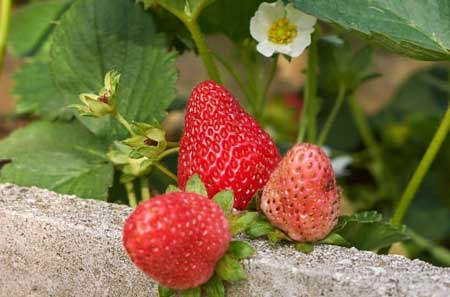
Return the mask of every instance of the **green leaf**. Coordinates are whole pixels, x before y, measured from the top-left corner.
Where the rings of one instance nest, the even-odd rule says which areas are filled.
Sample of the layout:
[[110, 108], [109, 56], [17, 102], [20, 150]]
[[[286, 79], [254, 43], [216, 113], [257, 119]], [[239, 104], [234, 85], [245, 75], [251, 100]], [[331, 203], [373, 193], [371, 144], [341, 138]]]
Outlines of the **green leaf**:
[[229, 219], [230, 230], [233, 235], [237, 234], [248, 229], [255, 221], [258, 217], [260, 215], [256, 212], [243, 212], [236, 215], [231, 216]]
[[368, 70], [371, 62], [372, 50], [370, 47], [365, 47], [355, 52], [352, 51], [351, 45], [347, 42], [334, 35], [327, 35], [319, 39], [318, 45], [319, 67], [320, 70], [318, 80], [321, 91], [334, 97], [338, 94], [340, 86], [345, 86], [348, 93], [352, 92], [368, 79], [375, 76]]
[[253, 247], [249, 244], [243, 241], [231, 241], [228, 248], [227, 253], [231, 254], [233, 256], [238, 259], [243, 259], [253, 257], [256, 252], [255, 248]]
[[163, 287], [160, 285], [158, 285], [158, 289], [159, 297], [168, 297], [175, 296], [176, 292], [175, 290], [168, 288]]
[[336, 0], [291, 0], [300, 10], [324, 20], [338, 25], [346, 29], [354, 31], [360, 35], [392, 51], [419, 59], [428, 60], [446, 60], [450, 58], [450, 41], [448, 37], [450, 33], [450, 2], [446, 0], [423, 1], [399, 0], [350, 0], [346, 1]]
[[199, 287], [191, 289], [181, 291], [181, 296], [184, 297], [201, 297], [201, 288]]
[[396, 242], [409, 239], [405, 226], [398, 226], [382, 220], [382, 216], [374, 211], [369, 211], [355, 214], [351, 216], [340, 217], [340, 221], [334, 232], [335, 232], [344, 238], [350, 245], [363, 250], [377, 250], [381, 248], [386, 247]]
[[247, 0], [239, 2], [239, 7], [237, 10], [234, 0], [216, 0], [215, 2], [205, 9], [200, 18], [200, 23], [206, 34], [219, 33], [223, 33], [232, 40], [236, 42], [240, 42], [245, 39], [251, 37], [249, 29], [250, 27], [250, 19], [253, 17], [259, 6], [263, 1], [259, 0]]
[[231, 190], [225, 190], [216, 194], [213, 198], [214, 201], [221, 207], [225, 214], [226, 215], [232, 214], [231, 213], [233, 208], [234, 198], [233, 191]]
[[199, 195], [207, 197], [208, 196], [206, 188], [198, 174], [193, 174], [189, 179], [186, 184], [186, 192], [190, 192], [199, 194]]
[[226, 281], [237, 281], [244, 280], [245, 278], [245, 273], [238, 260], [231, 256], [226, 254], [217, 264], [215, 270], [218, 276], [222, 279]]
[[159, 5], [163, 7], [170, 12], [175, 15], [179, 18], [184, 21], [190, 21], [195, 20], [204, 8], [215, 0], [138, 0], [136, 1], [144, 3], [144, 7], [147, 8], [153, 5]]
[[111, 164], [105, 157], [107, 146], [81, 125], [75, 122], [68, 123], [50, 122], [37, 122], [14, 132], [7, 138], [0, 142], [0, 159], [13, 161], [5, 166], [0, 170], [0, 182], [10, 182], [24, 186], [36, 186], [66, 194], [74, 194], [81, 197], [100, 199], [106, 199], [113, 180], [113, 168]]
[[341, 246], [349, 246], [349, 244], [342, 236], [338, 234], [333, 232], [334, 233], [331, 233], [325, 238], [320, 241], [319, 242], [319, 243], [324, 244], [336, 245]]
[[314, 249], [314, 248], [313, 244], [309, 243], [296, 243], [294, 246], [295, 249], [300, 252], [305, 253], [307, 254], [312, 252]]
[[50, 80], [51, 74], [49, 63], [46, 61], [39, 60], [26, 64], [22, 65], [18, 72], [14, 75], [15, 85], [12, 93], [17, 97], [16, 108], [16, 112], [20, 114], [31, 113], [41, 117], [50, 119], [69, 111], [65, 110], [65, 106], [71, 102], [61, 97], [61, 95], [51, 79]]
[[165, 192], [166, 193], [177, 192], [181, 192], [181, 190], [177, 187], [171, 184], [167, 187], [167, 188]]
[[34, 54], [39, 51], [50, 35], [53, 30], [54, 23], [62, 15], [72, 1], [54, 0], [51, 1], [44, 1], [33, 3], [20, 7], [15, 10], [11, 19], [9, 39], [8, 40], [8, 45], [11, 52], [15, 55], [21, 57]]
[[225, 288], [222, 279], [215, 274], [214, 274], [208, 282], [201, 287], [206, 291], [206, 295], [209, 297], [225, 297]]
[[[156, 28], [151, 15], [132, 2], [127, 0], [110, 1], [106, 0], [78, 0], [64, 15], [52, 36], [51, 61], [51, 68], [56, 86], [60, 89], [62, 96], [61, 107], [68, 103], [78, 103], [78, 97], [80, 93], [95, 93], [103, 87], [103, 81], [106, 73], [113, 70], [119, 72], [121, 76], [116, 97], [117, 109], [128, 121], [145, 122], [159, 121], [163, 119], [170, 104], [175, 97], [175, 85], [177, 77], [175, 62], [175, 53], [166, 51], [164, 36], [156, 32]], [[104, 117], [100, 119], [82, 118], [83, 123], [96, 134], [111, 140], [119, 139], [126, 131], [115, 121], [109, 117]]]
[[271, 232], [275, 231], [275, 229], [267, 220], [264, 216], [260, 215], [259, 215], [255, 221], [249, 226], [245, 232], [245, 233], [251, 237], [255, 238], [264, 236], [270, 233]]

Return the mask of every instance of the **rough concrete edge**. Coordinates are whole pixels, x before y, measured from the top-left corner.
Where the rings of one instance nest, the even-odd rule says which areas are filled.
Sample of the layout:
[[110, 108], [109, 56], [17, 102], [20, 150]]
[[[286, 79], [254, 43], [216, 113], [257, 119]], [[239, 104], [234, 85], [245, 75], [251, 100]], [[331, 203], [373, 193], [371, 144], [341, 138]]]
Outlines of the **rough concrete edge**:
[[[124, 219], [132, 210], [125, 206], [57, 194], [46, 190], [3, 184], [0, 188], [0, 273], [6, 277], [0, 278], [1, 296], [75, 296], [155, 296], [154, 284], [150, 281], [130, 263], [123, 250], [121, 243], [121, 230]], [[229, 296], [363, 296], [450, 296], [450, 269], [436, 267], [418, 260], [411, 261], [401, 256], [380, 256], [373, 253], [331, 246], [319, 246], [309, 255], [299, 253], [288, 246], [274, 248], [263, 241], [251, 241], [258, 251], [254, 259], [244, 261], [249, 281], [228, 288]], [[75, 243], [80, 246], [87, 245], [83, 248], [74, 248]], [[91, 282], [96, 279], [101, 281]]]

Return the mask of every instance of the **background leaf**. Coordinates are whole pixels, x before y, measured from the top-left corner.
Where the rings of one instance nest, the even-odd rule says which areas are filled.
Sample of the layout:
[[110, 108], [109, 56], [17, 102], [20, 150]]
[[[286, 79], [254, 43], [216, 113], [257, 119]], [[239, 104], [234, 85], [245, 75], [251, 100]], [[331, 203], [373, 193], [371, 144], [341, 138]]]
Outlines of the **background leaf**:
[[15, 10], [11, 20], [10, 31], [8, 42], [9, 50], [15, 55], [21, 57], [32, 55], [39, 51], [45, 43], [53, 30], [54, 24], [53, 22], [59, 19], [72, 1], [68, 0], [52, 0], [50, 1], [42, 1], [28, 4]]
[[76, 122], [65, 123], [51, 122], [37, 122], [15, 132], [7, 138], [0, 142], [0, 160], [12, 160], [12, 162], [4, 166], [0, 172], [0, 182], [10, 182], [24, 186], [36, 186], [66, 194], [74, 194], [81, 197], [100, 199], [107, 199], [108, 189], [112, 184], [113, 178], [113, 168], [109, 161], [104, 157], [108, 146], [96, 137], [80, 124]]
[[353, 214], [352, 216], [345, 216], [341, 217], [338, 225], [335, 230], [335, 232], [344, 238], [350, 245], [362, 250], [376, 250], [390, 245], [396, 242], [409, 239], [405, 226], [397, 226], [381, 219], [381, 215], [373, 211], [365, 212]]
[[51, 73], [48, 61], [42, 59], [23, 65], [14, 76], [15, 86], [12, 93], [17, 97], [16, 106], [16, 111], [18, 114], [31, 113], [46, 118], [53, 118], [65, 112], [68, 113], [69, 111], [63, 108], [69, 104], [69, 101], [62, 97], [51, 78]]
[[355, 31], [370, 40], [390, 50], [419, 59], [428, 60], [450, 60], [450, 2], [446, 0], [425, 1], [421, 0], [349, 0], [345, 1], [337, 0], [292, 0], [295, 6], [307, 13], [316, 16], [322, 20], [331, 22], [347, 29]]
[[[154, 119], [161, 120], [165, 117], [165, 111], [175, 97], [175, 86], [177, 75], [175, 64], [175, 53], [166, 52], [164, 36], [157, 33], [151, 14], [144, 11], [139, 5], [127, 0], [110, 1], [106, 0], [79, 0], [65, 13], [53, 35], [51, 54], [51, 68], [55, 82], [64, 97], [62, 105], [68, 102], [77, 103], [79, 94], [83, 92], [97, 93], [103, 85], [103, 80], [106, 73], [112, 70], [118, 71], [121, 75], [117, 98], [117, 107], [119, 111], [126, 119], [141, 122], [150, 122]], [[106, 116], [100, 120], [83, 118], [83, 123], [96, 134], [110, 139], [117, 139], [121, 128], [116, 122]]]
[[250, 20], [256, 12], [258, 7], [263, 1], [259, 0], [247, 0], [239, 2], [239, 6], [237, 8], [235, 0], [216, 0], [214, 3], [205, 9], [200, 18], [200, 22], [205, 32], [210, 34], [217, 33], [222, 33], [235, 42], [240, 42], [247, 38], [251, 38], [249, 28]]

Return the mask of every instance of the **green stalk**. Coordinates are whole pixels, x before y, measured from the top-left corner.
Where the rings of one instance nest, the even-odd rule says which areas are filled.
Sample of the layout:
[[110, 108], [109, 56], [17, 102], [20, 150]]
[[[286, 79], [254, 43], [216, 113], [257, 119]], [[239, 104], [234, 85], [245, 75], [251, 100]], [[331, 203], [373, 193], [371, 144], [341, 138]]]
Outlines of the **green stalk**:
[[186, 26], [190, 32], [199, 52], [201, 58], [210, 78], [216, 82], [221, 83], [220, 76], [217, 68], [212, 57], [200, 28], [195, 18], [194, 20], [186, 21], [184, 22]]
[[133, 137], [135, 134], [131, 127], [131, 126], [128, 122], [120, 113], [116, 112], [114, 115], [114, 116], [127, 130]]
[[2, 0], [1, 6], [0, 17], [0, 75], [3, 68], [5, 54], [6, 48], [7, 39], [9, 28], [11, 11], [12, 3], [11, 5], [11, 0]]
[[266, 82], [262, 94], [261, 92], [261, 97], [259, 100], [259, 104], [257, 112], [257, 117], [261, 117], [264, 111], [264, 108], [266, 104], [267, 100], [267, 94], [274, 78], [276, 73], [278, 63], [278, 56], [275, 56], [272, 63], [271, 68], [269, 75], [269, 76]]
[[[251, 104], [251, 97], [243, 81], [235, 70], [226, 59], [225, 59], [217, 53], [213, 51], [213, 56], [221, 63], [238, 85], [244, 94], [249, 105]], [[252, 110], [255, 106], [251, 106]]]
[[346, 89], [345, 85], [340, 85], [338, 95], [332, 110], [329, 115], [327, 121], [326, 121], [319, 137], [317, 143], [320, 146], [324, 145], [325, 142], [338, 113], [344, 101], [345, 97]]
[[155, 163], [155, 167], [157, 168], [163, 173], [176, 182], [177, 182], [177, 176], [171, 172], [171, 171], [161, 164], [159, 163]]
[[125, 183], [125, 186], [128, 198], [129, 204], [130, 207], [134, 208], [137, 206], [137, 202], [136, 197], [134, 190], [133, 182], [129, 182]]
[[380, 159], [381, 155], [377, 142], [372, 132], [367, 119], [362, 109], [360, 104], [354, 94], [353, 94], [348, 97], [348, 102], [358, 131], [365, 145], [368, 149], [373, 158]]
[[143, 201], [148, 200], [150, 197], [150, 190], [148, 181], [148, 177], [146, 176], [142, 176], [141, 178], [140, 176], [141, 197]]
[[179, 152], [179, 147], [173, 147], [175, 148], [171, 148], [163, 152], [159, 155], [158, 160], [160, 160], [172, 154], [174, 154]]
[[310, 46], [308, 52], [308, 61], [306, 73], [306, 81], [304, 89], [304, 103], [299, 125], [299, 131], [297, 139], [297, 143], [303, 142], [308, 131], [308, 141], [314, 142], [316, 132], [316, 104], [315, 100], [316, 90], [316, 82], [317, 52], [317, 47], [315, 34], [313, 34]]
[[447, 110], [434, 136], [416, 170], [413, 175], [401, 197], [399, 202], [395, 210], [392, 220], [393, 224], [401, 224], [406, 213], [415, 195], [434, 160], [447, 136], [450, 129], [450, 102], [447, 109]]

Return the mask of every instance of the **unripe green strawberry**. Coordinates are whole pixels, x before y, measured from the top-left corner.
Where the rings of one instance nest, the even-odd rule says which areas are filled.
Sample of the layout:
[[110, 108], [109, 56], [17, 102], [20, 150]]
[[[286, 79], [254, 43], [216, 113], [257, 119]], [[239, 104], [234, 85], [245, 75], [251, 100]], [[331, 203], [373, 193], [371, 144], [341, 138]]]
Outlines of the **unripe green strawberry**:
[[228, 223], [222, 210], [216, 203], [195, 193], [174, 192], [158, 196], [140, 204], [126, 221], [123, 233], [123, 243], [131, 259], [142, 271], [165, 287], [180, 290], [196, 287], [208, 281], [213, 274], [216, 263], [220, 260], [227, 250], [231, 236]]
[[258, 124], [239, 104], [230, 92], [213, 81], [205, 81], [196, 86], [189, 99], [186, 110], [185, 127], [180, 146], [178, 165], [178, 181], [180, 188], [184, 188], [188, 178], [197, 173], [204, 183], [210, 198], [221, 190], [230, 189], [234, 192], [234, 207], [238, 209], [245, 209], [250, 200], [258, 190], [264, 186], [273, 170], [281, 158], [278, 149], [270, 137]]
[[293, 240], [304, 242], [313, 242], [323, 239], [333, 229], [337, 222], [339, 214], [339, 202], [340, 194], [330, 160], [326, 154], [316, 145], [304, 143], [296, 145], [290, 149], [274, 171], [264, 188], [261, 201], [261, 208], [271, 223], [288, 234]]

